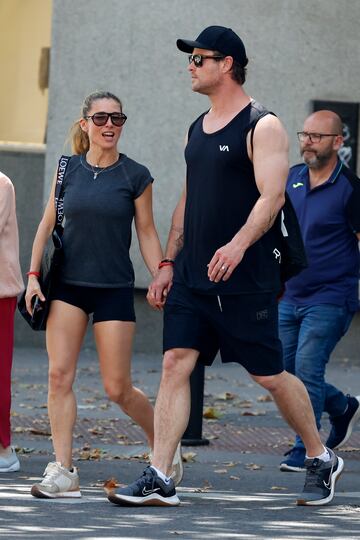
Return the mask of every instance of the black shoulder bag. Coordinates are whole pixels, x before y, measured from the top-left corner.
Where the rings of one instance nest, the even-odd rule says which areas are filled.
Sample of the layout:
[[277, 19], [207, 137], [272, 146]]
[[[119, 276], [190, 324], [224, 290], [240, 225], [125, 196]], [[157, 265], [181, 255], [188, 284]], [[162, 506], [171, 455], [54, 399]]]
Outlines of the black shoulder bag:
[[62, 242], [63, 226], [62, 224], [64, 216], [63, 205], [63, 182], [70, 157], [62, 155], [59, 161], [57, 172], [57, 179], [55, 189], [55, 200], [56, 220], [54, 228], [44, 251], [41, 263], [39, 283], [46, 300], [42, 303], [36, 296], [33, 306], [33, 315], [29, 314], [26, 308], [25, 298], [26, 290], [22, 293], [18, 303], [18, 309], [23, 317], [33, 330], [45, 330], [50, 304], [50, 300], [51, 286], [61, 261], [62, 253]]
[[[301, 231], [296, 214], [289, 196], [285, 190], [285, 203], [278, 215], [273, 226], [277, 228], [280, 241], [279, 257], [280, 267], [280, 277], [282, 284], [299, 273], [307, 267], [307, 259]], [[267, 112], [257, 118], [251, 129], [250, 140], [251, 148], [253, 152], [253, 141], [254, 131], [258, 120], [267, 114], [275, 114], [270, 112]]]

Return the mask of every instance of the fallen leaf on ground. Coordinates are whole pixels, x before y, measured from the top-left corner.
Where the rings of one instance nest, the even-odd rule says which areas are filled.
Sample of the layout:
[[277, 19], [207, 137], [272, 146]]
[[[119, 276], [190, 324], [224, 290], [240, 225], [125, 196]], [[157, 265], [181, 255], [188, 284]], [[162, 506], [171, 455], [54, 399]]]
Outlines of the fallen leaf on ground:
[[209, 419], [217, 419], [221, 417], [221, 413], [216, 409], [213, 407], [208, 407], [204, 409], [203, 413], [203, 417]]
[[110, 489], [114, 489], [119, 486], [119, 484], [115, 477], [110, 477], [112, 478], [108, 479], [102, 484], [104, 488]]
[[186, 453], [182, 453], [182, 461], [186, 463], [194, 462], [197, 454], [194, 452], [184, 452]]
[[41, 429], [35, 428], [31, 428], [30, 427], [29, 432], [36, 435], [49, 436], [51, 436], [51, 434], [50, 430]]
[[118, 486], [122, 485], [118, 483], [116, 479], [112, 477], [104, 482], [103, 487], [103, 489], [107, 495], [109, 495], [113, 493]]
[[96, 406], [94, 405], [85, 405], [79, 404], [77, 407], [82, 410], [83, 409], [96, 409]]
[[198, 493], [208, 492], [212, 487], [212, 486], [208, 480], [205, 480], [204, 483], [203, 487], [195, 488], [193, 491], [193, 492]]
[[102, 458], [107, 452], [103, 450], [98, 448], [95, 448], [91, 450], [86, 450], [80, 451], [79, 455], [78, 460], [97, 460]]
[[88, 428], [88, 432], [89, 432], [95, 435], [103, 435], [104, 433], [102, 429], [103, 428], [97, 427], [93, 427], [95, 428]]
[[216, 469], [212, 472], [219, 474], [225, 474], [229, 471], [226, 469]]
[[224, 401], [233, 400], [236, 396], [237, 398], [236, 394], [234, 394], [230, 392], [225, 392], [220, 394], [219, 394], [215, 396], [216, 399], [221, 400], [226, 400]]
[[24, 433], [30, 430], [29, 429], [29, 428], [24, 427], [20, 426], [18, 426], [12, 429], [12, 431], [16, 433]]
[[257, 464], [251, 463], [250, 464], [246, 464], [245, 468], [249, 470], [259, 470], [263, 468], [263, 466]]
[[272, 396], [270, 394], [266, 394], [264, 395], [260, 395], [257, 399], [258, 402], [272, 402], [273, 400]]
[[258, 411], [254, 410], [256, 411], [244, 411], [240, 414], [243, 416], [259, 416], [264, 415], [267, 413], [264, 411]]
[[219, 436], [211, 434], [207, 435], [209, 434], [204, 433], [204, 438], [210, 440], [214, 440], [219, 438]]
[[149, 460], [149, 456], [148, 452], [144, 452], [144, 453], [137, 454], [133, 454], [129, 457], [135, 459]]
[[15, 449], [18, 454], [27, 454], [31, 453], [35, 451], [35, 448], [23, 447], [16, 447]]
[[232, 480], [240, 480], [240, 477], [232, 475], [231, 474], [229, 478]]
[[105, 410], [109, 409], [111, 405], [109, 404], [111, 403], [105, 403], [100, 405], [100, 409]]
[[284, 491], [288, 489], [286, 487], [278, 486], [273, 486], [272, 485], [271, 490], [280, 491]]
[[244, 400], [237, 402], [237, 405], [242, 408], [249, 408], [253, 406], [253, 402], [250, 400]]

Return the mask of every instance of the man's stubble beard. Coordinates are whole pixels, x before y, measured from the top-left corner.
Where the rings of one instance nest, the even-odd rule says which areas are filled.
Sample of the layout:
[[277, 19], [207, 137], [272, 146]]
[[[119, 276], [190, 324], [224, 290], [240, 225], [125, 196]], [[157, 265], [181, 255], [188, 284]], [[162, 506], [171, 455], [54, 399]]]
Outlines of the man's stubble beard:
[[[325, 150], [321, 152], [310, 150], [302, 150], [301, 155], [304, 161], [309, 168], [320, 169], [327, 165], [331, 159], [333, 155], [333, 149], [328, 149], [330, 150]], [[312, 152], [311, 157], [305, 157], [303, 153], [307, 151]]]

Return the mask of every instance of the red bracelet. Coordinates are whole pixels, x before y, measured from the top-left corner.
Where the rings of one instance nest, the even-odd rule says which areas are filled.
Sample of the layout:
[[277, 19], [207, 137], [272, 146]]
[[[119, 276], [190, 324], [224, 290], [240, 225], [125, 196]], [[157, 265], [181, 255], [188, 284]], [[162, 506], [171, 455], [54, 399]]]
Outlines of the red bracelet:
[[40, 276], [40, 272], [36, 271], [30, 271], [25, 274], [28, 276], [33, 275], [39, 278]]
[[163, 268], [161, 267], [169, 266], [173, 266], [174, 264], [174, 262], [169, 260], [170, 261], [163, 261], [159, 263], [158, 268], [159, 269]]

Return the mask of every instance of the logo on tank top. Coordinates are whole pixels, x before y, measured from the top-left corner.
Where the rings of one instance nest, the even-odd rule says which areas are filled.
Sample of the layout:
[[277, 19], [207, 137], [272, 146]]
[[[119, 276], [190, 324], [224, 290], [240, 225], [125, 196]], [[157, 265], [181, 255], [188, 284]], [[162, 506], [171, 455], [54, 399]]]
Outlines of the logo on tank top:
[[219, 145], [219, 147], [220, 151], [224, 152], [225, 151], [229, 152], [229, 146], [227, 145]]
[[281, 262], [281, 253], [276, 247], [273, 251], [273, 253], [275, 257], [276, 261], [277, 259], [280, 265]]

